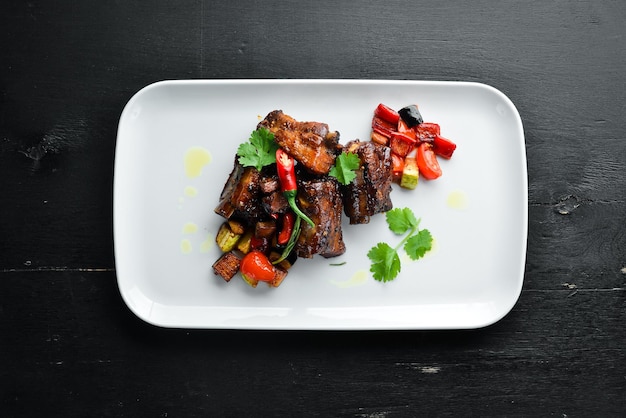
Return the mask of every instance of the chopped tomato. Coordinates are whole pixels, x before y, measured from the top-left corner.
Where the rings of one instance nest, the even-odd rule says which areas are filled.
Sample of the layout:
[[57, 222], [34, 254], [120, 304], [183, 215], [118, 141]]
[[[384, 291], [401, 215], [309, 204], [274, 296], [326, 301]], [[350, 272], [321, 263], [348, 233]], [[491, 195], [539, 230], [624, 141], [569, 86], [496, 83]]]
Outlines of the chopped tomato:
[[417, 153], [417, 162], [420, 174], [426, 179], [431, 180], [435, 179], [441, 176], [442, 172], [431, 144], [426, 141], [418, 146]]

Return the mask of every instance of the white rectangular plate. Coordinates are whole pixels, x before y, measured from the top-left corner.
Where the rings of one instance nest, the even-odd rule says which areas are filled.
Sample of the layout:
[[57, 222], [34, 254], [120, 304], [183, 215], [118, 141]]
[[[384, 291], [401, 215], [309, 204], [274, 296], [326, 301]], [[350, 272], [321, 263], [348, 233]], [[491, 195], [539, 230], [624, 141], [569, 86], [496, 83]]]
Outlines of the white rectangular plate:
[[[350, 330], [355, 329], [455, 329], [484, 327], [499, 320], [511, 310], [521, 293], [525, 262], [527, 231], [527, 176], [524, 134], [519, 112], [503, 93], [484, 84], [459, 82], [335, 80], [192, 80], [158, 82], [140, 90], [127, 104], [121, 116], [116, 147], [114, 190], [114, 228], [116, 271], [122, 297], [131, 310], [144, 321], [163, 327], [230, 329]], [[332, 259], [299, 259], [279, 288], [270, 288], [262, 283], [254, 290], [236, 276], [229, 284], [213, 274], [211, 265], [221, 255], [213, 239], [223, 219], [214, 213], [220, 192], [232, 168], [237, 146], [248, 138], [261, 118], [276, 108], [299, 120], [323, 122], [341, 133], [341, 143], [369, 137], [373, 110], [381, 102], [397, 109], [417, 102], [425, 121], [440, 123], [442, 134], [459, 145], [451, 160], [440, 160], [444, 176], [434, 181], [421, 180], [413, 191], [394, 188], [392, 198], [395, 207], [410, 207], [421, 220], [420, 227], [429, 229], [435, 240], [434, 249], [416, 263], [401, 255], [402, 271], [392, 283], [375, 282], [369, 271], [368, 250], [382, 240], [394, 245], [401, 241], [388, 230], [383, 214], [374, 217], [368, 225], [349, 225], [344, 216], [345, 255]], [[208, 161], [185, 162], [185, 155], [208, 156]], [[185, 169], [201, 168], [196, 176]]]

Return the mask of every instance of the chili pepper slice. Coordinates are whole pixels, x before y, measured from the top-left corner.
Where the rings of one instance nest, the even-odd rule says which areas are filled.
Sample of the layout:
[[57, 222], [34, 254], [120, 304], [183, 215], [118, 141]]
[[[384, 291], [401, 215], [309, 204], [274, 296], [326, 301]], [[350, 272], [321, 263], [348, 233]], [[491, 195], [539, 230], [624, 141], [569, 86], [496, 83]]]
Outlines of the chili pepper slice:
[[274, 279], [276, 274], [274, 267], [265, 254], [259, 251], [251, 251], [241, 260], [240, 271], [243, 276], [248, 279], [268, 282]]
[[417, 162], [420, 174], [426, 179], [431, 180], [435, 179], [441, 176], [442, 172], [431, 144], [426, 141], [418, 146], [417, 151]]
[[289, 240], [292, 234], [294, 227], [295, 220], [296, 216], [293, 212], [287, 212], [283, 217], [282, 228], [278, 236], [277, 241], [279, 245], [285, 245]]
[[295, 200], [297, 193], [297, 185], [295, 171], [295, 163], [292, 157], [280, 148], [278, 148], [276, 152], [277, 172], [281, 185], [281, 189], [291, 208], [298, 216], [306, 221], [313, 229], [315, 226], [314, 222], [305, 214], [298, 207]]

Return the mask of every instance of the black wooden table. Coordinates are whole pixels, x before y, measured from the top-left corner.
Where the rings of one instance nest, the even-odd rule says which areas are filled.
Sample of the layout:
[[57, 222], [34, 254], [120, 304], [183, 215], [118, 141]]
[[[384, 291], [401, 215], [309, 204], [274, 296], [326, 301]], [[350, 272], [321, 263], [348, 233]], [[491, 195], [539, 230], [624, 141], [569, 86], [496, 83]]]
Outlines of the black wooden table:
[[[0, 415], [5, 416], [527, 416], [626, 416], [626, 131], [624, 127], [626, 79], [625, 31], [626, 3], [614, 1], [450, 2], [392, 1], [213, 2], [200, 0], [161, 2], [112, 1], [2, 2], [0, 15]], [[529, 231], [524, 286], [517, 305], [503, 320], [483, 329], [465, 331], [343, 332], [284, 332], [163, 329], [146, 324], [129, 312], [117, 289], [112, 230], [113, 165], [118, 120], [125, 104], [137, 90], [160, 79], [203, 79], [294, 78], [461, 80], [490, 84], [505, 93], [517, 106], [525, 127], [529, 188]]]

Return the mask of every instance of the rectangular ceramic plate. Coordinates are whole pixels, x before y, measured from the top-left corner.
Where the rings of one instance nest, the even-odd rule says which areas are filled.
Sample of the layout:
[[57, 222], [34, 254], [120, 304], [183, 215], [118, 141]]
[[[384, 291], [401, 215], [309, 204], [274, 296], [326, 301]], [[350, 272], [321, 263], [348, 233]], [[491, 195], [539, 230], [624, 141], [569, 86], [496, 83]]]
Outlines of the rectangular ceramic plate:
[[[144, 321], [163, 327], [231, 329], [375, 329], [454, 329], [483, 327], [499, 320], [511, 310], [521, 293], [525, 261], [527, 230], [527, 176], [524, 135], [520, 116], [511, 101], [501, 92], [484, 84], [461, 82], [331, 80], [198, 80], [158, 82], [140, 90], [127, 104], [120, 118], [116, 150], [114, 189], [114, 227], [116, 272], [122, 297], [131, 310]], [[375, 216], [368, 225], [350, 225], [344, 216], [343, 230], [347, 253], [334, 259], [299, 259], [279, 288], [270, 288], [262, 283], [256, 288], [248, 287], [238, 275], [228, 283], [212, 273], [212, 263], [221, 255], [213, 239], [223, 219], [214, 213], [220, 192], [232, 168], [238, 144], [247, 140], [261, 118], [276, 108], [299, 120], [324, 122], [341, 133], [341, 143], [369, 137], [373, 110], [381, 102], [397, 109], [417, 102], [425, 121], [440, 123], [442, 134], [459, 145], [451, 160], [440, 160], [444, 176], [434, 181], [421, 180], [414, 191], [395, 188], [391, 195], [395, 207], [410, 207], [436, 240], [433, 250], [424, 258], [413, 263], [403, 254], [401, 274], [392, 282], [376, 282], [369, 271], [368, 250], [382, 240], [394, 245], [401, 240], [388, 230], [384, 215]]]

